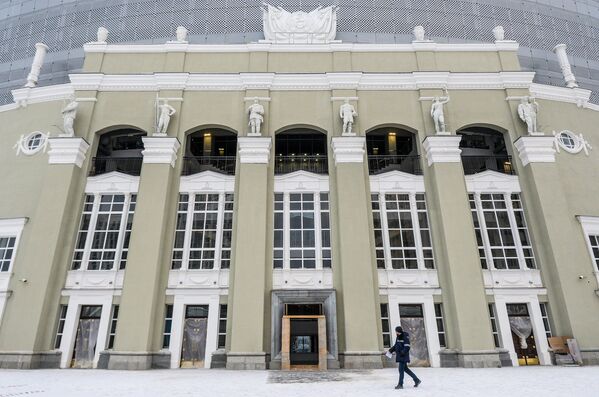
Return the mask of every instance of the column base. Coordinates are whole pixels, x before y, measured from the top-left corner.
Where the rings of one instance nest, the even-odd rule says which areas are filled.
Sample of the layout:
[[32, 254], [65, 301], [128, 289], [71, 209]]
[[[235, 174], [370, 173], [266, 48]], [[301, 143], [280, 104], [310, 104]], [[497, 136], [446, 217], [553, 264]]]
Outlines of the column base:
[[238, 352], [232, 353], [230, 352], [226, 354], [226, 369], [235, 370], [267, 370], [266, 359], [266, 353], [242, 353]]
[[374, 352], [345, 352], [339, 354], [340, 359], [341, 367], [347, 369], [379, 369], [383, 368], [382, 354], [378, 351]]
[[0, 352], [0, 368], [5, 369], [51, 369], [60, 368], [61, 352], [59, 351], [50, 351], [46, 352]]
[[511, 366], [511, 361], [507, 352], [502, 350], [476, 351], [461, 351], [444, 349], [439, 352], [441, 367], [479, 368], [496, 368], [508, 365], [508, 361], [510, 362], [509, 366]]
[[586, 350], [581, 350], [581, 354], [583, 362], [583, 365], [599, 365], [599, 349], [584, 349]]
[[128, 352], [104, 351], [99, 354], [100, 355], [97, 368], [101, 369], [116, 370], [137, 370], [160, 369], [166, 369], [170, 368], [170, 352], [166, 351], [154, 352]]

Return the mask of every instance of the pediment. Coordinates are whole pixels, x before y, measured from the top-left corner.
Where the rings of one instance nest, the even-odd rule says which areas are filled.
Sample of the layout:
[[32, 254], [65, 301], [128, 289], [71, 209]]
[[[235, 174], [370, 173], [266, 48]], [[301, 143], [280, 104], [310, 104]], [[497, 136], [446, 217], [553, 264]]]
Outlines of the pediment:
[[116, 192], [129, 193], [134, 193], [138, 191], [139, 185], [139, 177], [126, 174], [115, 171], [107, 173], [87, 178], [87, 180], [85, 192], [88, 193]]
[[494, 191], [509, 192], [520, 192], [521, 189], [517, 175], [510, 175], [494, 171], [487, 170], [479, 173], [465, 176], [465, 179], [468, 192]]
[[384, 173], [370, 176], [370, 181], [371, 191], [375, 192], [388, 191], [398, 191], [421, 192], [425, 191], [423, 175], [415, 175], [395, 170]]
[[329, 176], [327, 175], [317, 174], [304, 171], [296, 171], [288, 174], [278, 175], [275, 176], [275, 191], [291, 191], [296, 190], [319, 191], [329, 191]]
[[196, 174], [181, 177], [180, 186], [180, 191], [183, 192], [206, 191], [234, 191], [235, 176], [219, 173], [212, 171], [204, 171]]

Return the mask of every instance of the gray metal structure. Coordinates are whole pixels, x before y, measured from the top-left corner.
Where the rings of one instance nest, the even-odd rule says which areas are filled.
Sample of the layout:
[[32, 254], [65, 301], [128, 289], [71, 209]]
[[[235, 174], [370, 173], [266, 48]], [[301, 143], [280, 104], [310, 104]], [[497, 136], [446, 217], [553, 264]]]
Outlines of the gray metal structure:
[[[308, 11], [320, 5], [339, 4], [337, 38], [345, 42], [368, 43], [407, 43], [411, 41], [413, 26], [424, 25], [429, 37], [438, 42], [493, 42], [492, 28], [498, 25], [504, 26], [507, 38], [520, 42], [520, 58], [523, 69], [536, 71], [536, 82], [564, 87], [564, 81], [553, 48], [558, 43], [566, 43], [573, 70], [581, 87], [594, 91], [590, 100], [599, 104], [599, 0], [288, 0], [270, 0], [270, 4], [282, 6], [289, 11], [301, 10]], [[0, 104], [13, 102], [10, 90], [24, 85], [37, 42], [43, 42], [50, 47], [39, 81], [40, 86], [68, 82], [68, 74], [80, 70], [83, 62], [83, 44], [95, 40], [97, 28], [104, 25], [110, 31], [109, 43], [161, 43], [174, 38], [176, 26], [181, 25], [189, 28], [189, 42], [219, 44], [252, 42], [263, 38], [262, 27], [261, 0], [36, 0], [0, 0]]]

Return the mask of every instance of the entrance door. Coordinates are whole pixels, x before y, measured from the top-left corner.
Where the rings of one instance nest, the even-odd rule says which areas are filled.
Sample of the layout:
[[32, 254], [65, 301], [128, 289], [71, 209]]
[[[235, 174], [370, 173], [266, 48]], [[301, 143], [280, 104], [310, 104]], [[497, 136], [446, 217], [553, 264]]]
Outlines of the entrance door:
[[532, 323], [529, 314], [527, 304], [507, 304], [507, 309], [514, 347], [516, 353], [518, 358], [519, 365], [538, 365], [539, 361], [533, 332]]
[[181, 360], [180, 364], [181, 368], [204, 368], [205, 352], [206, 346], [208, 311], [208, 305], [192, 305], [186, 306], [183, 330], [183, 335], [181, 356]]
[[102, 306], [82, 306], [77, 331], [71, 364], [71, 368], [93, 368], [93, 364], [98, 336], [101, 313], [102, 313]]
[[426, 334], [425, 323], [423, 313], [423, 309], [421, 304], [400, 304], [399, 307], [401, 325], [404, 331], [409, 333], [411, 345], [410, 352], [410, 358], [412, 366], [430, 366], [428, 347]]
[[290, 337], [290, 364], [293, 366], [301, 365], [302, 366], [308, 365], [313, 366], [318, 366], [319, 362], [318, 324], [318, 320], [314, 318], [310, 319], [292, 318], [290, 325], [291, 330]]

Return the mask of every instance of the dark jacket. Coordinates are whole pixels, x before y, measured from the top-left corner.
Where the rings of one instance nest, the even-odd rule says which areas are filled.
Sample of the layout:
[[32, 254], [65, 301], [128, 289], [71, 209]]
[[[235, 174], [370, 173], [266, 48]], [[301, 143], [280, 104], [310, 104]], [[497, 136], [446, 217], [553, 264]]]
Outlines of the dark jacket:
[[410, 357], [409, 353], [410, 349], [410, 341], [408, 332], [403, 332], [396, 340], [395, 344], [389, 350], [390, 353], [396, 352], [396, 362], [401, 362], [410, 363]]

